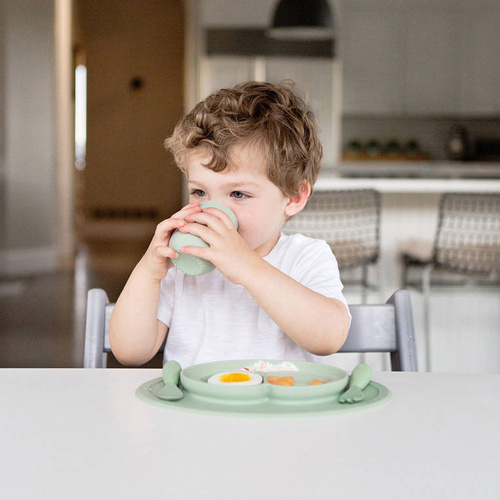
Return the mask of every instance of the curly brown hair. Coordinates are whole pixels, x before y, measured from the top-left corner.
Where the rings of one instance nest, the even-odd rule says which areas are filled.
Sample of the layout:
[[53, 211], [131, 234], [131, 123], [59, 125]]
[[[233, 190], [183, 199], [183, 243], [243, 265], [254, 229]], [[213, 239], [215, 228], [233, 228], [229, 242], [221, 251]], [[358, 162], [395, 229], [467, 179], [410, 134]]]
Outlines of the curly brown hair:
[[165, 145], [172, 153], [179, 168], [185, 172], [184, 161], [187, 153], [199, 148], [204, 149], [211, 159], [204, 165], [216, 172], [221, 172], [229, 165], [232, 148], [237, 145], [252, 143], [262, 147], [267, 159], [267, 176], [287, 196], [297, 195], [305, 179], [312, 188], [317, 179], [322, 157], [322, 150], [317, 131], [317, 120], [301, 98], [295, 95], [292, 90], [294, 83], [289, 81], [278, 85], [265, 82], [252, 81], [217, 91], [196, 105], [193, 110], [179, 121], [172, 135], [165, 141]]

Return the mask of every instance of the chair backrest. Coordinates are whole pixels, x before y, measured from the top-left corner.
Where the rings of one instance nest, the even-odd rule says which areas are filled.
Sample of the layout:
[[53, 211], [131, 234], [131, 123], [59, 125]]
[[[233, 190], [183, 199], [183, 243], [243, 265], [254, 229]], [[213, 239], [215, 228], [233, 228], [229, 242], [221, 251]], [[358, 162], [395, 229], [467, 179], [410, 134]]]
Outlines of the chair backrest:
[[445, 193], [441, 196], [440, 205], [438, 227], [435, 240], [433, 260], [437, 264], [448, 269], [463, 273], [482, 274], [500, 273], [500, 193]]
[[[340, 352], [389, 352], [391, 356], [391, 366], [393, 371], [417, 371], [417, 358], [410, 293], [405, 290], [399, 290], [384, 304], [350, 305], [352, 320], [348, 338]], [[114, 304], [110, 303], [104, 289], [91, 289], [88, 293], [86, 321], [84, 368], [105, 368], [105, 355], [111, 352], [109, 341], [109, 320]]]
[[380, 195], [377, 191], [369, 189], [362, 190], [349, 190], [325, 191], [314, 193], [308, 201], [305, 208], [283, 226], [283, 232], [287, 234], [300, 233], [306, 236], [325, 240], [330, 246], [336, 257], [340, 270], [376, 262], [379, 256], [380, 206]]
[[109, 340], [109, 321], [114, 304], [109, 302], [108, 296], [104, 290], [95, 288], [88, 291], [87, 298], [84, 362], [84, 368], [101, 368], [105, 367], [106, 354], [111, 352]]
[[416, 343], [410, 292], [406, 290], [397, 290], [388, 300], [385, 304], [362, 304], [349, 306], [352, 317], [349, 334], [345, 343], [339, 352], [367, 353], [372, 352], [385, 352], [390, 353], [392, 371], [418, 371]]

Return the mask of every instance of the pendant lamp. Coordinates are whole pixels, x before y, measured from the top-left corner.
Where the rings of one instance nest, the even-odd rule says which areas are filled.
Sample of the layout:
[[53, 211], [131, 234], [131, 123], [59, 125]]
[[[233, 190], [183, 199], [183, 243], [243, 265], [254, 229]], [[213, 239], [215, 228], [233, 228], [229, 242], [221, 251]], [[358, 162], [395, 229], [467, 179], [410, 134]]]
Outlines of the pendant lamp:
[[273, 22], [269, 34], [272, 38], [310, 40], [316, 40], [329, 39], [333, 38], [333, 33], [334, 25], [332, 12], [327, 0], [279, 0], [276, 7], [273, 17]]

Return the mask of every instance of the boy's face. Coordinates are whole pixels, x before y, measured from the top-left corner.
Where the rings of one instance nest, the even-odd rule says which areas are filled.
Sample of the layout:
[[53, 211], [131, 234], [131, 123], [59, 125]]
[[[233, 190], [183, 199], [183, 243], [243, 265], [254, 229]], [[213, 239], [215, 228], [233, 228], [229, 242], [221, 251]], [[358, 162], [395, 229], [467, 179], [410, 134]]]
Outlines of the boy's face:
[[224, 171], [217, 173], [202, 165], [207, 162], [208, 158], [204, 152], [194, 151], [187, 155], [185, 165], [191, 202], [201, 202], [207, 200], [215, 201], [225, 204], [234, 212], [238, 220], [239, 226], [238, 232], [250, 247], [261, 256], [267, 255], [278, 241], [281, 228], [289, 212], [290, 198], [285, 197], [279, 188], [268, 179], [266, 172], [264, 155], [260, 148], [253, 145], [242, 145], [233, 147], [230, 165]]

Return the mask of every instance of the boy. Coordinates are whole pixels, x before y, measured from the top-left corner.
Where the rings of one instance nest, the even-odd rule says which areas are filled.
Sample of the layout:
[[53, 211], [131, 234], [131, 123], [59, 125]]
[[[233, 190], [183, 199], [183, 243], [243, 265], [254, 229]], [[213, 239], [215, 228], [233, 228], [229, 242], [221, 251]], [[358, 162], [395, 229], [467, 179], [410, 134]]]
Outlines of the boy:
[[[190, 204], [158, 225], [150, 246], [132, 273], [115, 306], [110, 322], [110, 344], [115, 357], [124, 365], [142, 365], [156, 354], [168, 333], [164, 361], [175, 359], [183, 367], [208, 361], [246, 358], [319, 361], [318, 356], [333, 354], [343, 345], [347, 335], [350, 319], [335, 258], [325, 242], [298, 235], [286, 236], [281, 233], [283, 223], [304, 208], [318, 174], [322, 153], [313, 115], [288, 87], [258, 82], [249, 82], [230, 89], [222, 89], [200, 103], [180, 121], [166, 144], [186, 176], [190, 195]], [[217, 268], [210, 273], [200, 276], [185, 275], [172, 265], [178, 254], [167, 245], [174, 229], [198, 236], [209, 244], [209, 248], [183, 247], [182, 252], [210, 260]], [[202, 209], [199, 203], [205, 200], [218, 201], [228, 206], [235, 214], [239, 223], [238, 231], [224, 211], [213, 208]]]

